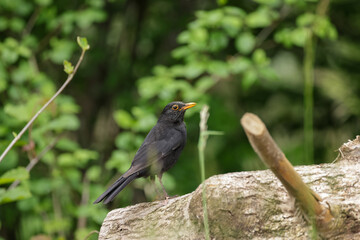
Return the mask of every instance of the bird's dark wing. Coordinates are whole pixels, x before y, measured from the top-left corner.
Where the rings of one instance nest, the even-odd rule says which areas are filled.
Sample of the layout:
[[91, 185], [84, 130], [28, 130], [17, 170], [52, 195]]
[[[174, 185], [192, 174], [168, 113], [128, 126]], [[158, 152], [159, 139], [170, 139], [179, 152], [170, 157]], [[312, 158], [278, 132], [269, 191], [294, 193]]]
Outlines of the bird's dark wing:
[[116, 195], [132, 181], [140, 175], [149, 170], [153, 167], [157, 167], [157, 165], [160, 165], [160, 161], [167, 156], [177, 149], [185, 144], [185, 136], [179, 131], [175, 129], [169, 129], [163, 132], [161, 128], [153, 128], [150, 132], [137, 152], [131, 165], [130, 169], [126, 172], [115, 182], [100, 196], [96, 199], [94, 203], [98, 203], [102, 201], [106, 204], [112, 201]]
[[156, 167], [157, 164], [159, 164], [160, 160], [167, 156], [177, 149], [185, 144], [185, 137], [179, 130], [175, 129], [168, 129], [167, 131], [163, 131], [154, 129], [153, 133], [149, 132], [150, 138], [147, 137], [142, 145], [137, 152], [133, 160], [131, 168], [130, 174], [136, 172], [146, 169], [150, 167]]
[[115, 182], [102, 194], [94, 201], [94, 204], [98, 203], [104, 200], [104, 204], [106, 204], [112, 201], [117, 194], [123, 189], [132, 181], [138, 176], [135, 174], [133, 174], [126, 177], [122, 176]]

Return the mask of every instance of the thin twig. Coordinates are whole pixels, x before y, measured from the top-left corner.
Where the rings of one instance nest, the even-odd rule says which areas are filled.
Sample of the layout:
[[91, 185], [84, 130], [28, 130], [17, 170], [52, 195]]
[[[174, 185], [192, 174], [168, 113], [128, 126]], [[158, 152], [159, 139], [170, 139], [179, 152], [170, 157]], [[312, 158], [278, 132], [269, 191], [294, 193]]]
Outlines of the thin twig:
[[0, 162], [3, 160], [6, 155], [11, 149], [13, 146], [21, 137], [25, 132], [32, 124], [36, 119], [46, 108], [49, 104], [53, 102], [55, 98], [59, 95], [70, 82], [73, 78], [79, 67], [81, 62], [82, 62], [86, 50], [83, 49], [80, 57], [75, 67], [73, 73], [69, 74], [67, 79], [64, 83], [59, 89], [43, 107], [36, 113], [33, 117], [25, 126], [21, 131], [13, 140], [8, 146], [5, 150], [0, 157]]
[[256, 46], [259, 47], [267, 38], [276, 28], [280, 23], [281, 21], [285, 19], [290, 12], [290, 7], [286, 5], [280, 9], [280, 15], [278, 19], [273, 22], [272, 23], [271, 25], [261, 30], [259, 34], [256, 37]]
[[207, 138], [208, 140], [207, 127], [207, 121], [209, 117], [209, 113], [208, 112], [209, 108], [206, 104], [202, 109], [200, 113], [200, 133], [198, 145], [199, 155], [199, 159], [201, 172], [202, 190], [202, 195], [203, 215], [204, 221], [205, 235], [205, 239], [208, 240], [210, 239], [210, 235], [208, 219], [207, 203], [206, 198], [205, 174], [205, 164], [204, 155], [206, 144]]
[[31, 16], [28, 22], [27, 23], [27, 24], [22, 33], [22, 37], [26, 36], [26, 35], [30, 34], [30, 33], [32, 30], [33, 26], [34, 26], [37, 19], [42, 9], [42, 7], [38, 6], [40, 7], [37, 7]]
[[[315, 81], [314, 71], [315, 57], [316, 51], [317, 39], [313, 27], [308, 28], [306, 34], [306, 40], [304, 48], [304, 61], [303, 65], [304, 81], [304, 145], [305, 163], [310, 164], [314, 162], [314, 135], [313, 122], [314, 100], [314, 79]], [[328, 9], [330, 2], [329, 0], [323, 0], [318, 3], [316, 11], [316, 15], [324, 17]]]
[[304, 78], [304, 136], [305, 146], [304, 150], [305, 158], [305, 163], [310, 164], [314, 163], [313, 156], [314, 158], [313, 134], [314, 136], [313, 129], [313, 110], [314, 104], [313, 100], [314, 82], [314, 59], [316, 43], [316, 40], [311, 29], [307, 30], [306, 42], [304, 48], [304, 62], [303, 66]]
[[299, 202], [307, 217], [312, 220], [315, 220], [318, 226], [320, 231], [327, 231], [333, 227], [334, 218], [328, 208], [327, 208], [321, 204], [322, 199], [304, 183], [300, 176], [293, 167], [279, 147], [277, 145], [271, 136], [266, 127], [259, 117], [251, 113], [246, 113], [241, 119], [241, 123], [250, 142], [254, 150], [262, 160], [266, 164], [282, 183], [290, 195], [294, 197]]
[[[61, 139], [62, 135], [59, 136], [54, 139], [56, 140], [54, 140], [41, 151], [40, 154], [31, 159], [29, 163], [26, 168], [26, 169], [29, 173], [32, 169], [46, 153], [53, 148], [60, 139]], [[9, 186], [8, 190], [15, 188], [20, 182], [19, 180], [16, 180]]]
[[50, 42], [51, 38], [56, 36], [61, 32], [62, 24], [63, 23], [59, 23], [56, 27], [41, 40], [40, 41], [37, 48], [35, 50], [35, 54], [38, 53], [40, 53], [47, 45]]

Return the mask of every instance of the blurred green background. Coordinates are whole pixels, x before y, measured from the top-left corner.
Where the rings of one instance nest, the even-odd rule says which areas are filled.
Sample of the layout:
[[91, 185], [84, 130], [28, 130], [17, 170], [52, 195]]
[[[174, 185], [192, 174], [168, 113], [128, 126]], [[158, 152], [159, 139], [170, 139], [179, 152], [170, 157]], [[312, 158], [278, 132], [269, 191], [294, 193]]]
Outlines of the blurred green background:
[[[0, 0], [0, 152], [4, 150], [14, 136], [63, 83], [67, 77], [62, 65], [64, 59], [76, 63], [81, 51], [76, 42], [76, 36], [86, 37], [91, 47], [74, 79], [61, 95], [41, 115], [0, 164], [0, 239], [81, 239], [99, 228], [108, 210], [146, 201], [152, 201], [158, 197], [154, 187], [148, 179], [135, 180], [108, 206], [91, 204], [97, 197], [130, 166], [133, 156], [165, 105], [173, 100], [194, 101], [199, 104], [187, 112], [188, 143], [176, 166], [164, 175], [164, 183], [169, 193], [181, 195], [193, 191], [200, 183], [197, 144], [199, 133], [199, 111], [204, 103], [210, 106], [209, 130], [223, 131], [224, 135], [210, 137], [206, 150], [206, 177], [229, 172], [256, 170], [265, 168], [251, 148], [238, 121], [245, 112], [253, 112], [261, 117], [280, 147], [294, 165], [332, 162], [337, 156], [336, 150], [344, 142], [355, 137], [360, 126], [360, 88], [359, 75], [360, 53], [360, 2], [355, 0], [316, 1], [292, 0], [215, 1], [123, 0], [118, 1], [86, 0], [64, 1], [42, 0]], [[24, 169], [34, 157], [41, 159], [29, 173]], [[8, 189], [16, 179], [22, 180], [16, 188]], [[98, 239], [95, 232], [89, 239]], [[308, 91], [303, 90], [306, 81]]]

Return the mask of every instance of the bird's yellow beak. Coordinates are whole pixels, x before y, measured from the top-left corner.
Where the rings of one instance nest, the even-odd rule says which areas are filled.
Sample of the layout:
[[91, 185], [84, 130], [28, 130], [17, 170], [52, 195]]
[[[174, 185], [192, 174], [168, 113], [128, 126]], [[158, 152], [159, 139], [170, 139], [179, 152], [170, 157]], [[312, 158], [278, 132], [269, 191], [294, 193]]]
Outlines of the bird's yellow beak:
[[194, 102], [189, 102], [191, 103], [186, 103], [184, 107], [181, 108], [181, 110], [185, 110], [193, 107], [197, 104]]

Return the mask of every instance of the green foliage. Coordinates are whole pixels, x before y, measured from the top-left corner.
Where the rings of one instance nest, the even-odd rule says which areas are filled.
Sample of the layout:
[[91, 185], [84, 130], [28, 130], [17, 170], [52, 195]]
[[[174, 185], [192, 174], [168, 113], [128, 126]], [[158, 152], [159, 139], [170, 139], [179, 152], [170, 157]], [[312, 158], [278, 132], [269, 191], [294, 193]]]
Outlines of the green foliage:
[[239, 52], [243, 54], [248, 54], [252, 51], [255, 46], [256, 42], [255, 38], [252, 34], [248, 32], [245, 32], [241, 34], [236, 38], [236, 47]]
[[18, 187], [5, 191], [4, 189], [0, 188], [0, 205], [3, 204], [12, 202], [26, 199], [31, 197], [31, 194], [28, 188], [29, 187], [18, 186]]
[[89, 50], [90, 48], [90, 47], [86, 38], [78, 37], [77, 36], [77, 41], [78, 45], [82, 48], [83, 51]]
[[[12, 150], [0, 165], [0, 204], [6, 208], [11, 204], [14, 218], [5, 217], [8, 229], [12, 223], [14, 229], [9, 231], [15, 233], [15, 224], [22, 231], [16, 230], [19, 239], [28, 239], [40, 233], [59, 237], [64, 234], [68, 236], [72, 235], [74, 231], [73, 220], [81, 217], [93, 219], [87, 229], [96, 228], [105, 215], [105, 210], [101, 209], [80, 215], [76, 214], [77, 204], [77, 197], [84, 194], [82, 188], [87, 182], [98, 182], [100, 169], [86, 171], [99, 156], [97, 151], [89, 150], [82, 147], [70, 138], [69, 132], [79, 130], [80, 124], [77, 114], [80, 109], [73, 97], [61, 95], [44, 111], [34, 123], [27, 134], [14, 147], [22, 146], [25, 152]], [[0, 2], [0, 23], [1, 34], [0, 41], [0, 92], [5, 95], [0, 96], [0, 103], [4, 106], [0, 112], [0, 120], [3, 124], [0, 141], [1, 150], [5, 148], [14, 137], [12, 133], [18, 132], [55, 92], [58, 84], [62, 84], [64, 77], [61, 73], [59, 64], [64, 62], [64, 71], [68, 74], [72, 74], [74, 70], [73, 64], [63, 59], [71, 59], [75, 52], [79, 53], [72, 35], [72, 31], [87, 28], [94, 22], [103, 21], [106, 14], [103, 10], [88, 6], [81, 10], [79, 15], [75, 12], [62, 10], [55, 5], [51, 6], [52, 0], [29, 2], [21, 0]], [[16, 166], [24, 166], [33, 158], [39, 155], [46, 147], [50, 147], [49, 151], [42, 157], [32, 171], [31, 176], [25, 168]], [[87, 39], [78, 37], [77, 41], [80, 48], [84, 51], [89, 49]], [[15, 181], [20, 181], [19, 185], [15, 187], [8, 187]], [[51, 149], [50, 145], [57, 141], [62, 136], [61, 140]], [[90, 202], [86, 201], [82, 205], [91, 206]], [[59, 28], [64, 34], [58, 35]], [[20, 213], [26, 216], [20, 219]], [[90, 191], [96, 196], [97, 192]], [[46, 71], [50, 67], [53, 71]]]
[[10, 170], [6, 172], [1, 176], [0, 177], [0, 185], [1, 185], [14, 182], [15, 180], [19, 180], [20, 181], [25, 180], [29, 178], [29, 174], [27, 170], [26, 169], [22, 167], [18, 167], [18, 168]]
[[[0, 205], [3, 204], [16, 201], [25, 199], [31, 197], [31, 194], [27, 186], [18, 186], [18, 187], [7, 190], [3, 188], [0, 188]], [[8, 184], [13, 182], [17, 180], [20, 181], [26, 180], [29, 178], [29, 174], [27, 170], [26, 169], [22, 167], [18, 167], [18, 168], [10, 170], [6, 172], [1, 176], [0, 177], [0, 185]]]
[[307, 12], [297, 17], [296, 22], [296, 27], [291, 28], [287, 27], [280, 30], [275, 34], [275, 41], [282, 44], [287, 47], [291, 47], [293, 45], [300, 47], [304, 47], [307, 35], [307, 31], [311, 28], [317, 37], [324, 39], [336, 40], [337, 36], [337, 32], [335, 28], [331, 23], [327, 17], [321, 16]]
[[71, 62], [69, 62], [65, 60], [64, 60], [63, 64], [64, 66], [64, 70], [68, 75], [69, 73], [69, 75], [73, 73], [74, 69], [73, 64], [72, 66]]
[[[181, 1], [167, 1], [155, 0], [148, 4], [140, 4], [136, 1], [86, 1], [18, 0], [0, 2], [0, 150], [4, 149], [24, 125], [64, 82], [65, 77], [74, 71], [72, 64], [81, 52], [89, 49], [88, 39], [91, 44], [91, 50], [68, 88], [40, 115], [31, 128], [14, 147], [0, 164], [0, 175], [3, 182], [0, 186], [0, 236], [6, 239], [30, 239], [40, 234], [56, 239], [82, 239], [93, 230], [98, 230], [108, 211], [103, 205], [95, 206], [90, 203], [112, 182], [130, 166], [131, 160], [165, 104], [174, 100], [195, 101], [199, 104], [186, 114], [188, 142], [176, 166], [164, 175], [164, 186], [174, 194], [183, 194], [194, 190], [200, 182], [199, 167], [196, 163], [198, 134], [198, 112], [205, 103], [210, 106], [209, 128], [224, 132], [223, 136], [210, 138], [205, 152], [206, 164], [206, 176], [228, 172], [263, 168], [247, 141], [238, 121], [245, 111], [252, 111], [262, 116], [277, 142], [294, 164], [303, 164], [303, 77], [301, 64], [308, 31], [312, 30], [319, 43], [316, 55], [315, 108], [314, 117], [316, 162], [330, 161], [335, 157], [333, 151], [344, 141], [353, 137], [359, 114], [358, 80], [359, 44], [354, 33], [360, 30], [358, 13], [344, 3], [333, 2], [329, 16], [317, 14], [318, 1], [272, 0], [241, 1], [235, 2], [223, 1], [185, 4]], [[139, 179], [125, 189], [108, 209], [156, 199], [154, 188], [147, 180]], [[23, 167], [50, 145], [50, 150], [42, 156], [29, 175]], [[20, 185], [8, 191], [14, 180], [20, 180]], [[339, 36], [335, 26], [340, 29], [343, 36]], [[174, 41], [176, 34], [178, 46]]]

